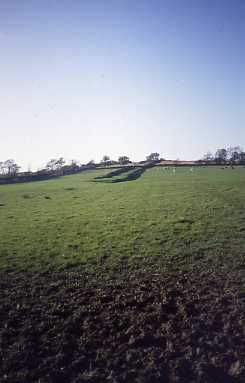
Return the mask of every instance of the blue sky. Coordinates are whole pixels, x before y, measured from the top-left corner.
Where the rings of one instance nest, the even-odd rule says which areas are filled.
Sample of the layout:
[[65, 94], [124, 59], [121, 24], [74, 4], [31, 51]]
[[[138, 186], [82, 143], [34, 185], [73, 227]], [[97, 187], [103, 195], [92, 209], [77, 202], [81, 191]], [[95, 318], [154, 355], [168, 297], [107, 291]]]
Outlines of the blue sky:
[[0, 161], [12, 157], [24, 168], [30, 166], [34, 169], [42, 166], [52, 157], [63, 156], [68, 159], [74, 158], [86, 162], [92, 159], [99, 161], [105, 153], [115, 159], [120, 155], [128, 155], [134, 160], [144, 159], [148, 153], [158, 151], [164, 158], [198, 159], [208, 150], [215, 151], [217, 147], [240, 145], [245, 147], [245, 1], [239, 0], [58, 0], [0, 0]]

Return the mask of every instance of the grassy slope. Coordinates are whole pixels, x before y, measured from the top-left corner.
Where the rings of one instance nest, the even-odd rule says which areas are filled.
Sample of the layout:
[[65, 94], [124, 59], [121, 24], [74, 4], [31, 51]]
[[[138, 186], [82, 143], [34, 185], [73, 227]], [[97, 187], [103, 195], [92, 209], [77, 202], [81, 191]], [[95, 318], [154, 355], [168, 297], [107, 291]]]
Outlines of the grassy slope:
[[137, 181], [115, 183], [111, 183], [104, 179], [93, 182], [96, 176], [107, 174], [106, 170], [90, 171], [49, 181], [15, 185], [0, 186], [0, 265], [5, 266], [22, 266], [54, 263], [60, 265], [71, 265], [86, 261], [96, 262], [107, 258], [109, 263], [116, 263], [118, 258], [125, 257], [132, 261], [138, 257], [151, 257], [156, 260], [172, 263], [173, 257], [182, 265], [191, 261], [212, 262], [224, 256], [229, 257], [229, 263], [244, 255], [245, 245], [244, 235], [245, 227], [245, 169], [197, 168], [192, 174], [188, 168], [177, 169], [176, 173], [162, 168], [148, 169]]

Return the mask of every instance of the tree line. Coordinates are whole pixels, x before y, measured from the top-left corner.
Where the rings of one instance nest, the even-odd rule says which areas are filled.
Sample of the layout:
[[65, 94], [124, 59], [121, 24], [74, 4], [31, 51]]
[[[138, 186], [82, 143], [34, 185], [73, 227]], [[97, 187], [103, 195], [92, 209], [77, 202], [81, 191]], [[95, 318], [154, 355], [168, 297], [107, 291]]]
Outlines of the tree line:
[[[99, 163], [95, 163], [93, 159], [83, 166], [79, 161], [73, 160], [67, 163], [63, 157], [55, 158], [52, 159], [47, 162], [44, 168], [34, 172], [28, 171], [20, 174], [27, 175], [34, 175], [41, 176], [69, 174], [74, 173], [86, 168], [90, 168], [114, 165], [129, 165], [133, 163], [127, 155], [119, 156], [117, 161], [111, 159], [108, 155], [104, 155]], [[217, 149], [215, 153], [208, 152], [198, 161], [195, 163], [214, 164], [218, 164], [245, 165], [245, 151], [239, 146], [235, 146], [233, 147]], [[13, 159], [9, 159], [0, 163], [0, 175], [4, 177], [13, 177], [17, 176], [21, 168]], [[164, 158], [160, 158], [160, 153], [154, 152], [146, 156], [145, 160], [140, 162], [140, 164], [148, 162], [152, 163], [156, 163], [164, 160]]]
[[239, 146], [235, 146], [233, 147], [217, 149], [215, 153], [209, 152], [205, 154], [201, 160], [207, 163], [227, 164], [238, 165], [244, 165], [245, 163], [245, 151]]
[[[107, 166], [112, 165], [129, 165], [133, 163], [127, 155], [119, 156], [117, 161], [111, 159], [108, 155], [104, 155], [99, 163], [95, 164], [95, 160], [90, 160], [87, 164], [83, 165], [77, 160], [71, 160], [68, 164], [63, 157], [55, 158], [48, 161], [43, 169], [38, 170], [35, 174], [48, 173], [65, 174], [78, 171], [83, 167]], [[5, 160], [7, 161], [0, 162], [0, 174], [3, 176], [16, 176], [20, 171], [21, 167], [12, 159]], [[152, 153], [146, 157], [146, 161], [159, 161], [160, 153]], [[27, 174], [32, 174], [31, 170], [24, 173]]]

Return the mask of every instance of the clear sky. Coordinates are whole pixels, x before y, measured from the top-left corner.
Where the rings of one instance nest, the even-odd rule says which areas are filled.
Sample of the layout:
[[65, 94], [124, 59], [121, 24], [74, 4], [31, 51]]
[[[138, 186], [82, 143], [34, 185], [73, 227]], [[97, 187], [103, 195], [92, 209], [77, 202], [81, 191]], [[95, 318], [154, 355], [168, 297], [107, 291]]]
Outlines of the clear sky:
[[24, 169], [29, 166], [33, 169], [43, 166], [50, 158], [61, 156], [80, 160], [84, 163], [92, 159], [99, 161], [105, 153], [115, 159], [120, 155], [128, 155], [133, 160], [140, 160], [153, 151], [158, 151], [164, 158], [198, 159], [208, 150], [215, 151], [217, 147], [240, 145], [245, 147], [245, 0], [20, 0], [0, 0], [0, 161], [13, 157]]

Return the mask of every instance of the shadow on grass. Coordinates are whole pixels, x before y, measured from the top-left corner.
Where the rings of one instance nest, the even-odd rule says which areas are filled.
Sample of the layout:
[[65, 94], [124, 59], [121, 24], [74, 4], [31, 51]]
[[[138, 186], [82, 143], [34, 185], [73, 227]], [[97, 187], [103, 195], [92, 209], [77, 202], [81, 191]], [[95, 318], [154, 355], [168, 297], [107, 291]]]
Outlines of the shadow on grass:
[[110, 182], [115, 183], [122, 182], [133, 181], [141, 177], [142, 175], [146, 170], [146, 168], [142, 168], [144, 167], [134, 170], [136, 171], [131, 172], [123, 178], [111, 180], [113, 181]]
[[105, 179], [114, 177], [120, 175], [129, 171], [133, 168], [131, 167], [123, 167], [108, 173], [102, 176], [99, 176], [95, 178], [96, 180], [99, 179]]
[[[120, 183], [125, 182], [132, 181], [136, 180], [141, 177], [144, 172], [145, 172], [147, 168], [145, 167], [140, 167], [142, 168], [138, 168], [131, 172], [130, 173], [130, 169], [127, 169], [128, 174], [125, 177], [121, 178], [111, 179], [106, 179], [102, 181], [98, 181], [94, 180], [94, 182], [113, 183]], [[116, 175], [118, 175], [126, 172], [127, 171], [123, 169], [124, 171], [120, 173], [117, 173]], [[98, 178], [100, 179], [105, 178], [104, 175], [102, 178]], [[110, 178], [113, 178], [113, 176], [110, 176]], [[111, 172], [114, 173], [116, 172]], [[114, 175], [115, 176], [115, 173]]]

